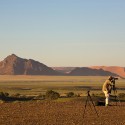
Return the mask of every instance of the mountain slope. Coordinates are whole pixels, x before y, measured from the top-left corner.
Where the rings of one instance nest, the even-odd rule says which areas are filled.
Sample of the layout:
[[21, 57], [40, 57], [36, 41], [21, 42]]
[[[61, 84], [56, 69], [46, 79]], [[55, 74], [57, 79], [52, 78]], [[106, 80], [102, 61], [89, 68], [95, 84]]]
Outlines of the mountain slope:
[[10, 55], [4, 59], [4, 60], [0, 62], [0, 74], [3, 75], [60, 75], [60, 73], [57, 73], [59, 72], [53, 70], [52, 68], [48, 67], [45, 65], [37, 61], [31, 59], [27, 60], [29, 59], [24, 59], [19, 57], [14, 54]]
[[115, 76], [119, 76], [115, 74], [108, 71], [105, 71], [101, 69], [93, 69], [85, 67], [81, 67], [83, 68], [77, 68], [73, 70], [69, 73], [69, 75], [78, 76], [111, 76], [109, 75]]
[[111, 72], [117, 74], [122, 77], [125, 77], [125, 68], [124, 67], [114, 66], [93, 66], [89, 68], [96, 69], [103, 69], [103, 70]]
[[53, 69], [57, 71], [62, 73], [67, 74], [72, 71], [72, 70], [76, 68], [77, 67], [50, 67]]

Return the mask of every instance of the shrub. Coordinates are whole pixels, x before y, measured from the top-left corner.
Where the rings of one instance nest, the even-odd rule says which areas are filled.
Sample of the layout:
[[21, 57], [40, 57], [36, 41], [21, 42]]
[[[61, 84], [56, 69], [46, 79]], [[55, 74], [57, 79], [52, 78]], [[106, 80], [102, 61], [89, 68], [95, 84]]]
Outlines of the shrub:
[[125, 97], [125, 93], [119, 93], [118, 96], [120, 98], [124, 98]]
[[95, 94], [94, 93], [90, 94], [94, 97], [95, 97]]
[[61, 96], [60, 95], [59, 93], [52, 90], [48, 90], [46, 93], [45, 97], [48, 99], [57, 99]]
[[5, 96], [3, 92], [0, 92], [0, 98], [4, 97]]
[[80, 96], [79, 92], [78, 94], [74, 94], [74, 97], [80, 97]]
[[10, 96], [8, 95], [10, 94], [5, 92], [4, 95], [6, 97]]
[[72, 92], [68, 92], [67, 95], [67, 97], [73, 97], [74, 95], [74, 93]]
[[6, 93], [2, 92], [0, 92], [0, 99], [3, 99], [9, 96], [9, 93], [4, 92]]

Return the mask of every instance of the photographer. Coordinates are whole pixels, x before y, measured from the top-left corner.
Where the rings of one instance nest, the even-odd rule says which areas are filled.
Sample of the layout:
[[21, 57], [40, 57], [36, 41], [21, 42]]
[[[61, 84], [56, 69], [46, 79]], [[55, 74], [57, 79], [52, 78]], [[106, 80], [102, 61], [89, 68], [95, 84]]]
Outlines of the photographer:
[[112, 83], [113, 77], [112, 76], [108, 76], [110, 77], [105, 81], [103, 85], [102, 90], [104, 93], [106, 98], [105, 101], [105, 106], [109, 106], [109, 100], [111, 92], [112, 87]]

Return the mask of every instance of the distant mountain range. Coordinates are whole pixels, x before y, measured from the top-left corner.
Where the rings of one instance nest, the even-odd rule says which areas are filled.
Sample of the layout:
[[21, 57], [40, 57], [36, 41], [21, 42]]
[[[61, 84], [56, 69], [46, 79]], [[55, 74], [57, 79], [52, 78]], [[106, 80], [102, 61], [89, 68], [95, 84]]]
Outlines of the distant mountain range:
[[86, 67], [82, 67], [80, 68], [76, 68], [69, 73], [69, 75], [78, 76], [111, 76], [109, 75], [114, 76], [119, 76], [117, 74], [109, 72], [110, 71], [105, 71], [102, 69], [93, 69]]
[[107, 71], [117, 74], [122, 77], [125, 77], [125, 67], [115, 66], [93, 66], [89, 68], [96, 69], [104, 69], [102, 70]]
[[[97, 69], [97, 73], [96, 71], [96, 74], [98, 74], [99, 70], [102, 71], [107, 71], [114, 74], [111, 75], [115, 74], [122, 77], [125, 77], [125, 67], [115, 66], [94, 66], [90, 67], [80, 67], [82, 68], [78, 67], [52, 67], [53, 69], [63, 73], [69, 73], [73, 75], [74, 74], [76, 74], [72, 72], [75, 72], [73, 71], [74, 69], [76, 73], [77, 72], [78, 72], [77, 70], [79, 70], [80, 73], [81, 72], [82, 72], [81, 75], [82, 73], [83, 75], [83, 70], [87, 73], [87, 70], [89, 70], [88, 73], [89, 72], [93, 73], [92, 72], [94, 71], [95, 72], [95, 70], [90, 70], [88, 69]], [[107, 75], [110, 73], [106, 73]], [[100, 73], [99, 73], [100, 75], [102, 75]], [[77, 73], [79, 74], [81, 74], [79, 73]], [[103, 75], [103, 72], [102, 74]]]
[[76, 76], [110, 76], [108, 75], [116, 76], [120, 76], [125, 77], [125, 68], [123, 67], [110, 67], [102, 66], [84, 67], [49, 67], [44, 64], [39, 62], [32, 59], [24, 59], [19, 57], [14, 54], [7, 56], [4, 60], [0, 62], [0, 75], [59, 75]]

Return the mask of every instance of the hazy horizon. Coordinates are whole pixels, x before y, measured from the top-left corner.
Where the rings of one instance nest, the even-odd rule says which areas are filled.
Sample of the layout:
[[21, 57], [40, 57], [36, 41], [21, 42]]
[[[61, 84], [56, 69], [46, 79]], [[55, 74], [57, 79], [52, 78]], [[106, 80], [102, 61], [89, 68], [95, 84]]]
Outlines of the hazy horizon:
[[106, 1], [94, 0], [85, 1], [79, 0], [61, 0], [63, 1], [55, 0], [35, 0], [26, 0], [28, 1], [23, 0], [19, 1], [15, 0], [0, 1], [0, 44], [1, 42], [0, 49], [1, 50], [0, 57], [0, 62], [7, 56], [13, 53], [22, 58], [33, 59], [40, 62], [45, 64], [50, 67], [63, 67], [61, 66], [69, 67], [67, 66], [74, 67], [97, 66], [118, 66], [125, 67], [125, 60], [123, 56], [125, 49], [125, 1], [121, 0], [104, 0]]

